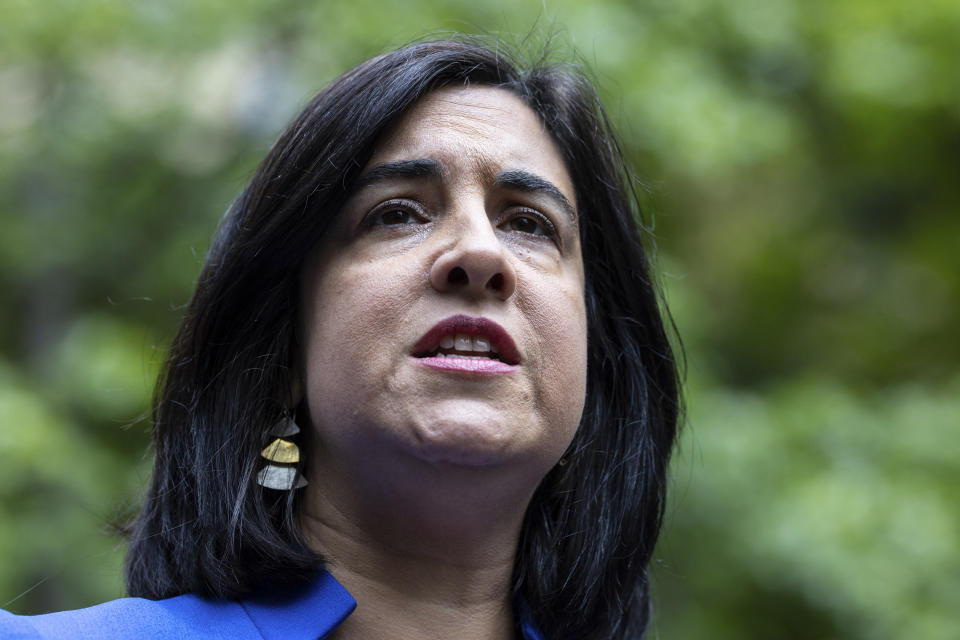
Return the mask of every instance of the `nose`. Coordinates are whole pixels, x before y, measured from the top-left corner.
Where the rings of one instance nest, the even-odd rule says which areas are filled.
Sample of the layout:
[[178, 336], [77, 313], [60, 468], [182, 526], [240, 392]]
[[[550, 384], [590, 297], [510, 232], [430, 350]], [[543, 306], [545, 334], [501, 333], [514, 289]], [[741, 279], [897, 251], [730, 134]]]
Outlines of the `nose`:
[[507, 300], [516, 290], [517, 277], [509, 255], [490, 223], [485, 212], [477, 216], [466, 224], [455, 225], [450, 231], [451, 237], [449, 246], [435, 259], [430, 271], [430, 282], [433, 288], [440, 292], [460, 293], [475, 298], [493, 296], [501, 300]]

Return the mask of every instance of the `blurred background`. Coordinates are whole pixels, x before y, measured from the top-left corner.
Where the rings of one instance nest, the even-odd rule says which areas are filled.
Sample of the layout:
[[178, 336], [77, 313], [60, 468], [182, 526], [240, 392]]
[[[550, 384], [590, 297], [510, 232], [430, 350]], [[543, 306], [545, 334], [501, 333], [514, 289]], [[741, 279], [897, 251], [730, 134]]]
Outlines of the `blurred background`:
[[0, 1], [0, 607], [24, 614], [79, 607], [122, 595], [122, 545], [109, 526], [134, 511], [149, 474], [147, 407], [153, 379], [182, 313], [217, 221], [286, 123], [314, 93], [349, 66], [418, 37], [450, 31], [501, 34], [513, 43], [554, 35], [560, 54], [576, 48], [593, 73], [644, 187], [644, 205], [654, 219], [658, 265], [687, 354], [688, 418], [673, 465], [671, 504], [653, 572], [656, 639], [942, 639], [960, 637], [960, 30], [960, 4], [954, 0], [746, 0], [477, 2], [472, 1], [130, 1]]

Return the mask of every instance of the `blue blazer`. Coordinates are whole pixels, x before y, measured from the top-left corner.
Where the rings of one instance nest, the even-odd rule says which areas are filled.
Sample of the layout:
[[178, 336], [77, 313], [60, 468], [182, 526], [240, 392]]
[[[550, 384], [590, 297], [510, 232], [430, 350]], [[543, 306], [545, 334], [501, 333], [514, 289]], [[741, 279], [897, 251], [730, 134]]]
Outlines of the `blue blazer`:
[[[84, 609], [33, 616], [18, 616], [0, 609], [0, 639], [7, 640], [316, 640], [328, 637], [355, 609], [356, 601], [328, 572], [322, 571], [316, 580], [308, 587], [291, 594], [273, 594], [242, 601], [209, 600], [190, 594], [156, 601], [139, 598], [123, 598]], [[544, 640], [528, 618], [521, 614], [521, 624], [524, 640]]]

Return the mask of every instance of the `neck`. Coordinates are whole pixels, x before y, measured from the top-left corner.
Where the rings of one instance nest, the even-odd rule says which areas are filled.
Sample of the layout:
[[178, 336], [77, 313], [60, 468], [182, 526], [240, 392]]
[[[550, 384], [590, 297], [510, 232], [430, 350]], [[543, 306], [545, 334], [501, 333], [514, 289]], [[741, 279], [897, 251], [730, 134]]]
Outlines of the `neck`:
[[410, 468], [399, 471], [396, 482], [382, 475], [372, 484], [343, 472], [331, 461], [311, 478], [311, 487], [323, 487], [323, 492], [308, 492], [302, 524], [309, 543], [327, 559], [327, 568], [357, 600], [358, 608], [333, 636], [339, 640], [381, 637], [399, 638], [448, 637], [508, 640], [514, 637], [511, 580], [518, 537], [529, 492], [516, 496], [506, 490], [502, 471], [428, 467], [411, 474]]

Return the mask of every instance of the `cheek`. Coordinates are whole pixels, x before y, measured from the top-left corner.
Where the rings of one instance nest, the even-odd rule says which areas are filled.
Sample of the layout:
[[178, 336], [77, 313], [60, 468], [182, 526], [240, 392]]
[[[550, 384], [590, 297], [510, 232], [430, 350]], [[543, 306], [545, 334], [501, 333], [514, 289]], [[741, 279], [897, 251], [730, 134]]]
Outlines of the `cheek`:
[[389, 349], [384, 349], [384, 341], [397, 334], [397, 323], [402, 322], [409, 304], [409, 294], [403, 295], [404, 287], [389, 277], [384, 278], [383, 271], [362, 263], [342, 264], [334, 260], [317, 268], [314, 276], [306, 281], [302, 291], [305, 312], [302, 322], [304, 341], [303, 371], [308, 404], [315, 421], [323, 421], [324, 416], [334, 417], [340, 407], [350, 406], [358, 399], [382, 392], [387, 381], [382, 374], [389, 364]]
[[569, 307], [567, 316], [559, 325], [560, 334], [559, 341], [561, 348], [557, 350], [554, 366], [556, 385], [555, 392], [560, 395], [563, 413], [572, 425], [570, 436], [579, 424], [585, 400], [586, 386], [587, 351], [587, 338], [585, 314], [582, 295], [579, 295]]
[[557, 287], [545, 295], [531, 297], [528, 312], [539, 340], [539, 352], [543, 355], [540, 364], [542, 382], [538, 400], [547, 420], [557, 431], [557, 437], [564, 440], [564, 448], [573, 436], [580, 421], [585, 400], [587, 356], [587, 333], [584, 301], [581, 287], [574, 285], [566, 288]]

